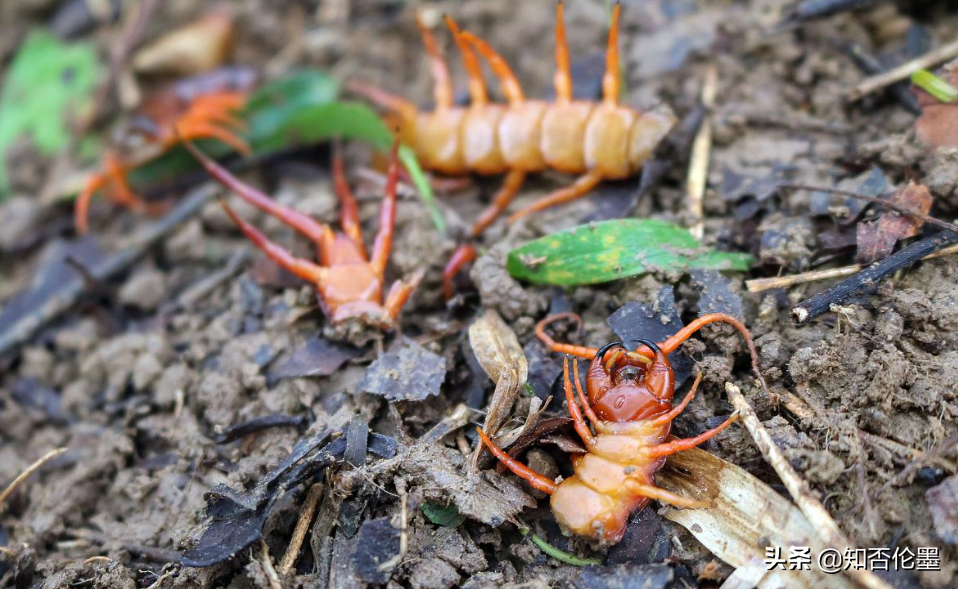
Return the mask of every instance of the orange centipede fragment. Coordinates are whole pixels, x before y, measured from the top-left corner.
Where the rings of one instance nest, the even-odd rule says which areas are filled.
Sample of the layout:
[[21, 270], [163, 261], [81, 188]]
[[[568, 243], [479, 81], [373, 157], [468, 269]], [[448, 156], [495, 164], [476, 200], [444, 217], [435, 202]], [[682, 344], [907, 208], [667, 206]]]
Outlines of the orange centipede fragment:
[[[461, 31], [451, 17], [444, 18], [462, 57], [467, 76], [471, 105], [462, 107], [453, 104], [453, 87], [447, 64], [431, 31], [416, 17], [435, 78], [435, 108], [423, 113], [409, 100], [359, 82], [350, 82], [347, 87], [389, 111], [391, 121], [400, 127], [403, 140], [415, 150], [423, 167], [450, 176], [507, 174], [502, 187], [493, 197], [491, 203], [472, 226], [471, 237], [475, 238], [506, 210], [529, 174], [551, 169], [579, 176], [573, 184], [546, 195], [508, 217], [510, 222], [537, 211], [582, 197], [603, 181], [633, 177], [676, 122], [671, 113], [662, 111], [642, 111], [619, 103], [621, 89], [618, 40], [620, 5], [614, 7], [608, 40], [602, 101], [575, 100], [563, 19], [563, 5], [558, 3], [555, 36], [555, 101], [528, 99], [510, 66], [488, 43], [473, 34]], [[478, 56], [485, 58], [499, 82], [507, 104], [490, 103]], [[447, 296], [452, 290], [452, 280], [460, 266], [475, 256], [469, 253], [458, 253], [446, 268], [444, 275]]]
[[316, 286], [320, 306], [333, 325], [346, 328], [344, 335], [348, 336], [348, 329], [369, 326], [386, 330], [395, 328], [400, 312], [422, 277], [421, 271], [407, 281], [395, 280], [384, 299], [385, 272], [392, 246], [397, 204], [398, 166], [398, 139], [393, 146], [383, 201], [380, 212], [379, 227], [371, 252], [367, 253], [360, 225], [358, 204], [345, 179], [341, 155], [337, 148], [333, 164], [333, 189], [341, 203], [341, 232], [333, 231], [329, 226], [295, 210], [278, 204], [268, 196], [241, 181], [189, 142], [184, 144], [216, 180], [239, 197], [313, 241], [319, 253], [319, 263], [294, 256], [290, 251], [271, 241], [260, 231], [245, 221], [222, 199], [221, 204], [246, 237], [282, 268]]
[[[597, 349], [555, 342], [545, 331], [546, 325], [561, 319], [580, 319], [573, 313], [563, 313], [546, 317], [536, 326], [536, 335], [553, 351], [573, 356], [573, 370], [570, 378], [569, 357], [565, 358], [563, 371], [566, 402], [576, 431], [584, 444], [587, 453], [572, 456], [573, 475], [558, 483], [534, 471], [509, 455], [479, 430], [482, 442], [508, 468], [535, 488], [551, 495], [551, 506], [558, 522], [570, 532], [602, 541], [616, 543], [623, 537], [630, 514], [645, 507], [651, 499], [686, 508], [705, 508], [709, 503], [675, 494], [654, 485], [654, 475], [664, 464], [667, 456], [698, 446], [730, 426], [738, 417], [736, 412], [718, 426], [689, 439], [669, 439], [672, 421], [689, 405], [702, 379], [699, 373], [686, 397], [673, 407], [674, 375], [667, 355], [705, 325], [720, 322], [731, 324], [744, 336], [752, 357], [753, 370], [764, 388], [765, 384], [759, 371], [757, 353], [747, 328], [733, 317], [719, 313], [702, 316], [663, 342], [635, 339], [632, 351], [622, 342], [614, 342]], [[591, 360], [586, 377], [586, 392], [581, 387], [577, 357]]]
[[74, 221], [77, 232], [84, 235], [88, 230], [88, 213], [92, 197], [101, 190], [112, 202], [133, 210], [151, 210], [151, 206], [140, 198], [129, 185], [128, 174], [133, 170], [161, 156], [183, 141], [203, 139], [217, 139], [241, 153], [249, 154], [249, 146], [236, 134], [245, 129], [245, 125], [234, 113], [243, 108], [256, 80], [256, 74], [250, 69], [238, 67], [224, 67], [210, 72], [181, 80], [151, 95], [116, 131], [112, 143], [102, 157], [101, 170], [90, 177], [76, 199], [74, 211]]

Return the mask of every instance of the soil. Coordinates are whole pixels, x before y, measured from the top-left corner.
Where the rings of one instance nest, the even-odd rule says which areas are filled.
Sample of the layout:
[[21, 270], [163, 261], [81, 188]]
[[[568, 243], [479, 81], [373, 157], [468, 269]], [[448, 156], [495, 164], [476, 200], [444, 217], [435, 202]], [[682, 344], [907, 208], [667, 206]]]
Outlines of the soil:
[[[788, 308], [831, 284], [818, 282], [756, 294], [746, 294], [743, 280], [854, 262], [854, 223], [829, 214], [819, 195], [774, 190], [778, 181], [859, 188], [874, 168], [895, 188], [915, 179], [930, 188], [934, 216], [952, 220], [958, 213], [958, 165], [952, 153], [927, 150], [913, 135], [914, 116], [888, 92], [849, 104], [846, 93], [864, 77], [841, 47], [849, 42], [896, 64], [924, 43], [932, 48], [952, 40], [958, 12], [949, 2], [887, 3], [793, 26], [778, 26], [793, 3], [780, 0], [649, 2], [625, 3], [621, 40], [626, 102], [636, 106], [669, 105], [680, 118], [694, 110], [709, 62], [718, 69], [714, 138], [705, 202], [705, 244], [757, 255], [750, 273], [653, 275], [564, 291], [515, 281], [503, 267], [507, 252], [527, 240], [603, 216], [649, 216], [688, 225], [685, 153], [672, 158], [661, 184], [630, 207], [637, 181], [604, 185], [588, 197], [508, 226], [500, 220], [487, 230], [461, 295], [447, 305], [441, 295], [441, 268], [499, 183], [477, 177], [468, 189], [439, 197], [450, 235], [439, 235], [419, 200], [407, 195], [400, 204], [388, 280], [427, 271], [400, 319], [405, 343], [434, 373], [412, 401], [394, 401], [366, 391], [367, 368], [392, 349], [394, 337], [379, 334], [363, 349], [315, 344], [326, 327], [312, 288], [278, 272], [247, 244], [213, 200], [117, 279], [90, 286], [81, 303], [0, 362], [0, 489], [51, 448], [66, 447], [0, 506], [0, 587], [358, 587], [367, 584], [398, 588], [620, 586], [629, 578], [657, 587], [717, 587], [730, 573], [684, 529], [659, 517], [654, 506], [633, 516], [625, 541], [611, 548], [563, 536], [545, 501], [513, 476], [471, 471], [472, 427], [425, 447], [415, 442], [465, 402], [478, 424], [493, 387], [470, 351], [466, 327], [487, 309], [497, 310], [525, 346], [533, 388], [542, 395], [553, 389], [559, 366], [534, 344], [533, 325], [549, 311], [575, 310], [585, 319], [581, 334], [559, 334], [596, 347], [616, 338], [606, 319], [626, 303], [641, 302], [661, 315], [661, 324], [718, 310], [742, 317], [755, 337], [770, 396], [751, 384], [745, 346], [728, 328], [708, 328], [682, 348], [705, 375], [698, 397], [674, 425], [677, 436], [699, 433], [729, 413], [723, 384], [738, 381], [778, 445], [858, 547], [938, 547], [942, 569], [891, 579], [897, 587], [958, 588], [958, 547], [928, 489], [955, 482], [958, 453], [958, 262], [953, 256], [923, 262], [805, 326], [792, 323]], [[280, 53], [341, 79], [361, 78], [427, 106], [432, 95], [429, 70], [412, 16], [418, 8], [431, 25], [445, 12], [499, 49], [532, 97], [549, 94], [552, 79], [554, 3], [496, 0], [445, 2], [239, 1], [235, 62], [273, 68]], [[218, 484], [249, 491], [284, 460], [298, 441], [321, 431], [341, 431], [358, 414], [372, 431], [397, 439], [396, 458], [369, 457], [365, 470], [342, 464], [329, 468], [316, 522], [290, 572], [277, 572], [303, 505], [309, 481], [276, 498], [259, 541], [222, 564], [199, 569], [172, 565], [170, 554], [193, 548], [207, 527], [207, 493]], [[124, 238], [149, 219], [95, 201], [92, 237], [80, 242], [70, 228], [70, 205], [37, 203], [51, 164], [26, 147], [17, 150], [16, 191], [0, 208], [0, 309], [31, 308], [15, 295], [39, 284], [54, 290], [71, 268], [51, 262], [63, 250], [94, 259], [123, 248]], [[332, 224], [338, 221], [325, 150], [244, 173], [280, 201]], [[567, 1], [566, 22], [579, 91], [600, 89], [608, 5], [598, 0]], [[27, 29], [48, 23], [59, 1], [25, 0], [0, 7], [0, 76]], [[743, 428], [733, 427], [704, 447], [782, 489]], [[147, 40], [192, 19], [211, 2], [163, 2], [143, 35]], [[553, 560], [517, 531], [516, 521], [563, 550], [604, 563], [587, 569]], [[240, 215], [305, 256], [310, 247], [274, 220], [237, 203]], [[381, 187], [352, 174], [367, 237], [375, 228]], [[540, 472], [568, 473], [568, 461], [555, 445], [543, 442], [528, 458]], [[513, 204], [517, 209], [569, 180], [548, 172], [530, 179]], [[235, 425], [278, 414], [296, 419], [221, 443]], [[104, 24], [85, 34], [106, 53], [119, 31]], [[463, 517], [448, 528], [432, 509], [453, 504]], [[348, 170], [368, 165], [369, 153], [351, 145]], [[784, 401], [792, 393], [813, 412], [796, 416]], [[520, 396], [514, 421], [524, 422], [530, 400]], [[456, 81], [465, 79], [456, 56], [450, 62]], [[437, 28], [442, 45], [455, 56], [444, 30]], [[554, 403], [545, 416], [566, 415]]]

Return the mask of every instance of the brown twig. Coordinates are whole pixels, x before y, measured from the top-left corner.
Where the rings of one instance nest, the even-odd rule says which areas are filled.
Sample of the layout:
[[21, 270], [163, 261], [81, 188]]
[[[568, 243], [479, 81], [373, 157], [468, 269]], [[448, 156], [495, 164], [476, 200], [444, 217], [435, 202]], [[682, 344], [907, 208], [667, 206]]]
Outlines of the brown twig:
[[7, 499], [29, 476], [35, 472], [52, 459], [65, 452], [67, 448], [58, 448], [48, 452], [28, 467], [9, 484], [0, 494], [0, 513], [3, 513]]
[[[732, 383], [726, 383], [725, 388], [731, 404], [740, 413], [742, 422], [765, 459], [776, 472], [798, 507], [815, 529], [824, 544], [840, 552], [853, 547], [851, 541], [840, 529], [823, 505], [813, 495], [807, 483], [800, 477], [774, 442], [771, 436], [737, 386]], [[868, 589], [893, 589], [888, 584], [872, 572], [864, 569], [848, 569], [847, 573], [860, 585]]]
[[931, 67], [954, 57], [958, 54], [958, 39], [931, 51], [886, 72], [867, 78], [855, 86], [848, 94], [848, 99], [852, 101], [857, 100], [868, 94], [895, 83], [904, 80], [917, 70]]
[[315, 483], [309, 489], [289, 545], [280, 565], [280, 572], [284, 575], [288, 575], [292, 572], [301, 550], [304, 541], [311, 524], [324, 488], [323, 483]]
[[700, 100], [705, 114], [692, 145], [690, 161], [686, 184], [686, 191], [689, 209], [695, 217], [695, 223], [688, 229], [695, 239], [702, 239], [704, 232], [704, 214], [703, 201], [706, 188], [709, 163], [712, 144], [712, 123], [717, 85], [717, 69], [714, 63], [709, 65], [706, 71], [701, 91]]

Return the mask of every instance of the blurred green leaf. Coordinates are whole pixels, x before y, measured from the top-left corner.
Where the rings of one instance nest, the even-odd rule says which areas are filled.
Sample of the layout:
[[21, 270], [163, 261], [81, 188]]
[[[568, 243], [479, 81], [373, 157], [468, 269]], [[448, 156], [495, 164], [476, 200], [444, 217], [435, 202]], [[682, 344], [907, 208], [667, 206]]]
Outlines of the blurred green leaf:
[[513, 277], [535, 283], [566, 286], [601, 283], [653, 271], [672, 271], [693, 268], [704, 268], [720, 270], [748, 270], [752, 259], [748, 254], [720, 252], [700, 245], [687, 230], [665, 221], [650, 219], [620, 219], [580, 226], [540, 238], [511, 251], [508, 256], [507, 269]]
[[954, 86], [930, 72], [926, 70], [920, 69], [913, 73], [911, 77], [911, 82], [916, 86], [924, 90], [940, 101], [946, 103], [950, 103], [958, 100], [958, 90]]
[[421, 508], [424, 514], [432, 523], [446, 527], [454, 528], [465, 522], [465, 517], [458, 510], [455, 504], [444, 506], [434, 503], [427, 502], [423, 504]]
[[71, 113], [81, 112], [90, 107], [90, 103], [99, 73], [99, 66], [94, 46], [89, 43], [62, 43], [47, 31], [34, 31], [24, 42], [7, 70], [0, 94], [0, 194], [9, 189], [5, 159], [7, 150], [11, 144], [23, 135], [29, 136], [42, 154], [52, 155], [65, 146], [69, 141], [71, 129], [68, 123]]
[[[338, 83], [324, 74], [310, 70], [304, 70], [264, 85], [253, 94], [243, 111], [248, 128], [244, 136], [255, 154], [262, 155], [298, 144], [312, 144], [337, 138], [367, 142], [379, 151], [388, 151], [392, 146], [395, 137], [375, 111], [360, 103], [335, 101], [339, 91]], [[194, 169], [198, 166], [184, 150], [176, 149], [131, 175], [134, 182], [153, 182]], [[417, 189], [438, 230], [444, 232], [446, 226], [436, 203], [432, 188], [413, 151], [402, 145], [399, 156]], [[227, 146], [215, 141], [199, 145], [215, 159], [230, 152]]]

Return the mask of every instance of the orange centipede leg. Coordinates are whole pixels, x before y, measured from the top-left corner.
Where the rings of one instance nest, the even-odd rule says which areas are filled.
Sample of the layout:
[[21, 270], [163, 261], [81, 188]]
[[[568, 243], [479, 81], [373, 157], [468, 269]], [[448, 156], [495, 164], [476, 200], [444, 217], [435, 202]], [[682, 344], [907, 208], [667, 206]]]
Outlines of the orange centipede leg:
[[603, 97], [606, 102], [614, 105], [619, 101], [620, 86], [619, 50], [618, 43], [619, 21], [621, 6], [617, 1], [613, 9], [612, 20], [609, 33], [607, 50], [606, 55], [606, 71], [603, 78]]
[[331, 229], [324, 224], [316, 221], [308, 216], [278, 204], [265, 194], [244, 183], [234, 176], [227, 170], [214, 161], [188, 140], [183, 145], [191, 152], [213, 177], [231, 191], [244, 200], [287, 225], [310, 239], [319, 247], [332, 243], [335, 239]]
[[464, 244], [459, 247], [450, 258], [443, 270], [442, 276], [444, 296], [446, 300], [450, 300], [455, 294], [455, 290], [453, 280], [463, 266], [476, 260], [477, 254], [474, 246], [470, 244]]
[[672, 421], [680, 415], [687, 407], [696, 394], [698, 387], [702, 379], [702, 373], [698, 372], [692, 386], [681, 403], [673, 408], [669, 412], [648, 421], [648, 425], [652, 426], [663, 425]]
[[354, 243], [364, 259], [368, 259], [360, 225], [358, 204], [346, 180], [340, 143], [336, 141], [334, 145], [333, 165], [332, 166], [334, 191], [341, 204], [340, 218], [343, 231]]
[[485, 105], [488, 101], [488, 95], [486, 86], [478, 59], [469, 43], [464, 38], [461, 31], [453, 19], [447, 15], [445, 21], [453, 36], [462, 56], [462, 61], [468, 77], [468, 86], [471, 102], [474, 107]]
[[76, 198], [74, 210], [74, 219], [76, 231], [81, 235], [87, 234], [88, 228], [88, 218], [90, 202], [97, 191], [104, 187], [106, 180], [104, 174], [100, 173], [93, 175], [88, 179], [78, 197]]
[[665, 502], [678, 507], [687, 508], [705, 508], [711, 505], [707, 502], [697, 500], [672, 493], [664, 489], [650, 485], [643, 484], [633, 480], [629, 480], [628, 484], [628, 488], [636, 494], [645, 497]]
[[728, 419], [718, 426], [692, 438], [674, 440], [646, 448], [643, 454], [653, 459], [670, 455], [696, 447], [726, 429], [740, 417], [737, 412], [731, 415]]
[[[569, 358], [565, 357], [563, 364], [563, 371], [565, 396], [569, 411], [573, 419], [574, 428], [582, 440], [585, 444], [587, 449], [593, 445], [595, 439], [584, 418], [581, 410], [573, 394], [573, 388], [569, 372]], [[579, 361], [575, 360], [576, 366]]]
[[601, 173], [596, 170], [591, 170], [576, 180], [574, 184], [546, 195], [512, 215], [508, 218], [508, 222], [512, 223], [531, 213], [540, 211], [553, 206], [580, 198], [588, 193], [604, 179]]
[[447, 64], [432, 33], [417, 13], [414, 18], [419, 29], [427, 52], [430, 58], [435, 85], [434, 90], [435, 101], [437, 111], [453, 107], [453, 87]]
[[556, 71], [554, 75], [554, 82], [556, 101], [560, 103], [567, 103], [573, 98], [572, 88], [573, 84], [570, 67], [569, 52], [565, 33], [563, 4], [560, 0], [557, 4], [556, 13], [555, 46]]
[[554, 481], [536, 472], [527, 466], [509, 456], [505, 451], [500, 448], [484, 433], [482, 429], [476, 428], [482, 441], [492, 453], [498, 459], [511, 471], [528, 482], [536, 489], [549, 494], [554, 493], [558, 486]]
[[244, 155], [249, 155], [251, 151], [247, 143], [232, 132], [226, 128], [215, 125], [205, 120], [196, 120], [189, 118], [177, 122], [177, 131], [181, 140], [191, 140], [207, 138], [213, 138], [223, 142]]
[[600, 421], [594, 412], [582, 387], [578, 369], [578, 362], [574, 360], [573, 367], [573, 376], [578, 397], [583, 410], [592, 424], [596, 424]]
[[318, 285], [322, 284], [327, 278], [327, 269], [308, 261], [294, 256], [287, 250], [271, 241], [257, 229], [240, 218], [230, 206], [221, 198], [221, 203], [227, 213], [249, 240], [280, 266], [297, 276]]
[[569, 344], [559, 343], [546, 333], [545, 327], [556, 321], [564, 319], [573, 319], [581, 329], [581, 319], [577, 314], [570, 312], [563, 312], [549, 315], [540, 321], [536, 326], [535, 333], [540, 340], [545, 345], [553, 352], [566, 354], [585, 359], [592, 359], [599, 350], [596, 348], [590, 348]]
[[521, 104], [525, 99], [524, 94], [518, 79], [506, 62], [489, 44], [482, 39], [468, 32], [463, 32], [462, 37], [474, 46], [477, 50], [488, 62], [493, 72], [499, 80], [503, 94], [511, 105]]
[[526, 171], [518, 169], [514, 169], [507, 174], [502, 186], [493, 198], [492, 202], [482, 213], [471, 229], [471, 236], [476, 237], [482, 233], [499, 215], [503, 213], [520, 189], [526, 177]]
[[416, 288], [423, 277], [423, 272], [419, 270], [412, 278], [405, 282], [397, 280], [392, 286], [386, 298], [383, 306], [390, 318], [395, 322], [398, 317], [402, 308]]
[[399, 171], [398, 151], [400, 143], [397, 136], [392, 148], [383, 200], [380, 212], [379, 231], [374, 241], [370, 262], [380, 278], [384, 275], [392, 245], [397, 203], [397, 194]]

